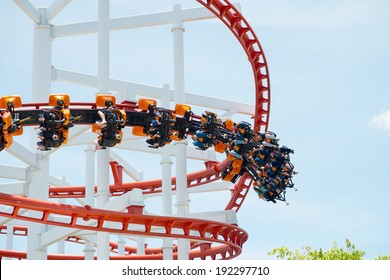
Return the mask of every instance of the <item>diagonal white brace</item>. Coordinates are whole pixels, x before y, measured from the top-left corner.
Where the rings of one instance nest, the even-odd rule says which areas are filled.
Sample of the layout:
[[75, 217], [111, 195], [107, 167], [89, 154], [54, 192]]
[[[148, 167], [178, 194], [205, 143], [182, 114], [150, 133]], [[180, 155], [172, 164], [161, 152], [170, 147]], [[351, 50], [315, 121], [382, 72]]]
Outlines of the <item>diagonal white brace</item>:
[[30, 17], [35, 23], [39, 24], [40, 22], [40, 14], [38, 10], [27, 0], [14, 0], [15, 4], [22, 10], [26, 13], [26, 15]]
[[72, 1], [70, 0], [56, 0], [56, 1], [52, 3], [50, 7], [48, 8], [47, 13], [47, 19], [48, 21], [53, 18]]
[[37, 163], [36, 155], [16, 141], [14, 141], [12, 145], [8, 148], [5, 150], [9, 153], [14, 156], [28, 165], [32, 167], [36, 167]]

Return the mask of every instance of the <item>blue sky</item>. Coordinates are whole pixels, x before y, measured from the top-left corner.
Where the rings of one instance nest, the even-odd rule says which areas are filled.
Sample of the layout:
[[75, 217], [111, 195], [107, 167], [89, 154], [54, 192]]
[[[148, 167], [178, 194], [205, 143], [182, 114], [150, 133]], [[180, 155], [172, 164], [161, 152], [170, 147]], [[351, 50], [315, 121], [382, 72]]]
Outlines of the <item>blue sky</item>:
[[[360, 249], [366, 251], [366, 259], [372, 259], [379, 255], [390, 255], [389, 184], [390, 176], [388, 170], [390, 127], [390, 96], [388, 86], [390, 67], [390, 4], [385, 0], [309, 1], [302, 0], [290, 1], [240, 1], [242, 12], [256, 33], [263, 47], [268, 62], [271, 84], [271, 111], [269, 129], [277, 133], [282, 143], [296, 150], [292, 160], [299, 173], [294, 179], [298, 192], [289, 191], [287, 195], [290, 205], [267, 203], [258, 199], [254, 192], [250, 192], [238, 214], [239, 225], [250, 234], [240, 259], [268, 259], [267, 252], [281, 245], [295, 250], [307, 245], [317, 248], [330, 248], [335, 240], [341, 246], [347, 237]], [[185, 75], [186, 91], [250, 103], [254, 102], [253, 78], [249, 64], [242, 49], [223, 24], [216, 20], [185, 24]], [[119, 31], [112, 34], [111, 57], [111, 78], [158, 86], [167, 83], [173, 87], [171, 38], [170, 25], [159, 28]], [[19, 94], [25, 102], [31, 102], [32, 22], [12, 1], [0, 1], [0, 95]], [[53, 44], [53, 65], [59, 68], [96, 75], [96, 36], [57, 39]], [[169, 10], [177, 2], [184, 8], [199, 7], [193, 0], [171, 1], [127, 1], [111, 0], [111, 18]], [[62, 24], [96, 19], [97, 12], [96, 1], [78, 1], [74, 0], [53, 20], [53, 24]], [[74, 184], [82, 184], [83, 180], [73, 169], [84, 168], [80, 160], [65, 170], [59, 162], [66, 152], [81, 157], [82, 148], [63, 148], [53, 155], [52, 170], [57, 176], [66, 171], [67, 179]], [[54, 92], [69, 92], [73, 101], [92, 101], [96, 90], [55, 82], [52, 88]], [[205, 199], [194, 195], [191, 199], [191, 211], [198, 212], [209, 206], [211, 211], [224, 209], [229, 193], [210, 195], [210, 205], [205, 205]], [[2, 151], [0, 158], [0, 164], [17, 162]], [[136, 164], [147, 171], [150, 162], [141, 158]], [[34, 6], [49, 5], [52, 1], [33, 0]], [[159, 173], [148, 172], [145, 177], [155, 178]]]

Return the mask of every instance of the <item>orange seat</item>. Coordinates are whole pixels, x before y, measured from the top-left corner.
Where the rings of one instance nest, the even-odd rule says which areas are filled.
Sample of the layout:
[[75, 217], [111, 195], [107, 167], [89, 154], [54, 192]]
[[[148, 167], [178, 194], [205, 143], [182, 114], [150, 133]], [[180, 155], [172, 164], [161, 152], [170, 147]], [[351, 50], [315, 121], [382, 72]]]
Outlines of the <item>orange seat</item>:
[[58, 100], [60, 100], [64, 101], [64, 105], [66, 106], [70, 106], [70, 99], [68, 94], [62, 93], [56, 93], [54, 94], [50, 94], [49, 97], [49, 106], [57, 106], [58, 104]]
[[8, 102], [12, 102], [14, 107], [14, 108], [18, 108], [22, 107], [21, 97], [16, 95], [12, 95], [14, 96], [5, 96], [1, 97], [0, 102], [0, 108], [8, 108]]
[[157, 105], [157, 101], [153, 99], [141, 98], [138, 101], [138, 108], [144, 111], [147, 111], [149, 107], [150, 104], [153, 104], [155, 106]]
[[96, 97], [96, 106], [99, 107], [103, 107], [107, 106], [105, 104], [107, 100], [111, 101], [114, 105], [116, 104], [116, 100], [115, 96], [106, 94], [97, 94]]
[[183, 104], [176, 104], [175, 107], [175, 112], [176, 114], [184, 116], [186, 112], [186, 111], [191, 110], [191, 107], [189, 105]]

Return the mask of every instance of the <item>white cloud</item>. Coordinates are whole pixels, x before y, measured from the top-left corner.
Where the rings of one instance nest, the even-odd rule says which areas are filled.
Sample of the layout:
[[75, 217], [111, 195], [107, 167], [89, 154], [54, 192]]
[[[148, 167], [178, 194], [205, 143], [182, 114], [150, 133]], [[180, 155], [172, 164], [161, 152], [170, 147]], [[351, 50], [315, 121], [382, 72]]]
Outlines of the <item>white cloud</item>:
[[373, 116], [369, 121], [369, 125], [373, 127], [374, 127], [388, 131], [390, 131], [390, 109], [379, 114]]

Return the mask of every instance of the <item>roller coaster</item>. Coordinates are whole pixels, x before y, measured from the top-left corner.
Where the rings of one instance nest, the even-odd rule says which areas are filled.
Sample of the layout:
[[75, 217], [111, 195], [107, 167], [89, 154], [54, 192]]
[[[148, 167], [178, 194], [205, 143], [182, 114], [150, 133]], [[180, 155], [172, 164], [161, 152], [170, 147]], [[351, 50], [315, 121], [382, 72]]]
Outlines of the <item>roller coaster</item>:
[[[96, 133], [95, 150], [105, 150], [122, 144], [123, 130], [130, 127], [133, 135], [146, 138], [145, 144], [151, 149], [158, 149], [177, 141], [192, 139], [195, 147], [200, 150], [212, 149], [226, 156], [225, 161], [209, 163], [205, 170], [187, 174], [187, 187], [189, 188], [219, 180], [229, 181], [235, 184], [231, 198], [225, 209], [238, 212], [248, 192], [251, 187], [262, 201], [275, 203], [279, 201], [286, 202], [286, 193], [288, 189], [295, 189], [292, 179], [296, 172], [290, 158], [294, 151], [288, 147], [280, 145], [276, 134], [268, 130], [270, 95], [268, 70], [263, 51], [255, 34], [240, 12], [228, 1], [219, 0], [209, 1], [197, 1], [215, 14], [234, 34], [247, 54], [253, 70], [256, 90], [256, 107], [253, 118], [254, 126], [245, 121], [236, 122], [231, 119], [220, 119], [216, 113], [208, 111], [196, 114], [188, 104], [176, 104], [174, 109], [165, 108], [158, 105], [156, 100], [149, 98], [141, 98], [136, 102], [124, 101], [118, 104], [114, 95], [98, 94], [94, 103], [70, 101], [70, 94], [60, 93], [50, 94], [47, 103], [23, 103], [20, 96], [14, 95], [0, 97], [0, 151], [10, 148], [13, 143], [13, 138], [22, 135], [24, 127], [34, 127], [37, 132], [37, 149], [44, 153], [67, 144], [72, 127], [79, 125], [90, 126], [92, 131]], [[26, 197], [0, 193], [1, 217], [75, 229], [154, 237], [191, 240], [190, 259], [230, 259], [239, 255], [248, 236], [244, 230], [233, 224], [191, 218], [144, 215], [136, 208], [129, 208], [127, 213], [92, 208], [88, 204], [84, 207], [41, 201]], [[121, 196], [134, 189], [140, 189], [143, 194], [161, 193], [161, 179], [140, 182], [124, 183], [119, 180], [116, 168], [111, 165], [115, 183], [109, 187], [112, 196]], [[79, 198], [85, 196], [85, 186], [50, 186], [48, 191], [51, 198]], [[162, 259], [162, 249], [147, 248], [144, 255], [136, 255], [137, 248], [126, 246], [126, 255], [110, 256], [110, 259]], [[27, 257], [27, 253], [0, 249], [0, 256], [5, 257], [22, 259]], [[15, 225], [12, 229], [15, 235], [28, 235], [28, 228]], [[48, 259], [82, 259], [84, 256], [48, 255]], [[68, 241], [82, 243], [81, 239], [75, 236], [67, 236]], [[110, 242], [110, 251], [116, 252], [118, 244]], [[38, 217], [26, 215], [29, 210], [39, 213]], [[7, 224], [1, 225], [1, 233], [7, 233]], [[176, 179], [172, 177], [172, 188], [176, 189]], [[174, 258], [177, 258], [177, 248], [174, 248]], [[63, 219], [53, 218], [59, 216]]]

